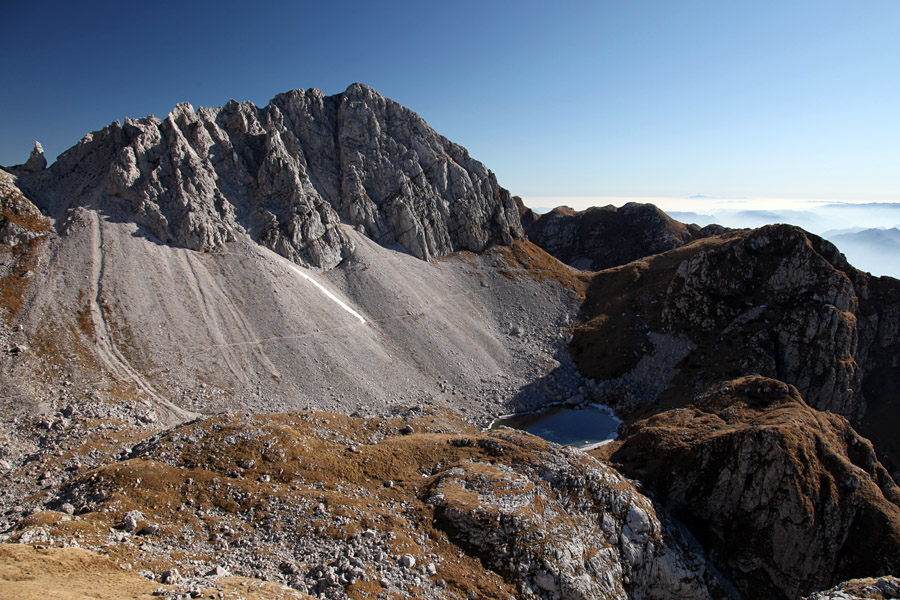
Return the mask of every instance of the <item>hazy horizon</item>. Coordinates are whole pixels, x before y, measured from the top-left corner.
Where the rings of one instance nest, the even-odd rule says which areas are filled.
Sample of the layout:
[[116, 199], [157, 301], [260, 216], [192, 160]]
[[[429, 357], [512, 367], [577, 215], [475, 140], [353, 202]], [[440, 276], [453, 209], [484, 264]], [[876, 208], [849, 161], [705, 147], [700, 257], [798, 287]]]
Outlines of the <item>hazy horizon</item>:
[[702, 213], [707, 212], [713, 213], [725, 210], [793, 210], [804, 211], [837, 204], [852, 206], [863, 206], [871, 204], [900, 205], [900, 194], [879, 200], [849, 200], [845, 198], [833, 198], [731, 197], [724, 198], [698, 194], [693, 196], [680, 197], [672, 196], [522, 196], [524, 204], [530, 208], [544, 208], [551, 209], [560, 206], [567, 206], [575, 210], [584, 210], [590, 207], [612, 205], [618, 207], [631, 202], [652, 204], [667, 212], [673, 211]]

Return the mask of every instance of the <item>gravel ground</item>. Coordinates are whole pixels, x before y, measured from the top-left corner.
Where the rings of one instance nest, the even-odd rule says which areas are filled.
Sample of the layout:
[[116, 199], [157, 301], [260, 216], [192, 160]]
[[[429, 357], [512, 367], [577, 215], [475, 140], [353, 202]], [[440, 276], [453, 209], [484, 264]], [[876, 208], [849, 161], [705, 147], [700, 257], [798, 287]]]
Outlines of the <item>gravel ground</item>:
[[[551, 281], [538, 281], [507, 264], [497, 250], [481, 255], [462, 253], [430, 263], [379, 245], [349, 229], [356, 253], [332, 271], [306, 273], [365, 318], [363, 324], [299, 274], [284, 259], [243, 239], [220, 253], [203, 254], [163, 245], [141, 236], [132, 224], [109, 222], [93, 211], [78, 208], [66, 225], [67, 235], [47, 242], [42, 269], [35, 274], [30, 304], [18, 320], [35, 351], [18, 357], [7, 367], [6, 380], [51, 411], [60, 395], [96, 397], [144, 407], [150, 419], [171, 424], [199, 415], [227, 411], [268, 412], [310, 408], [369, 415], [389, 414], [399, 405], [449, 405], [483, 426], [494, 416], [576, 392], [578, 383], [567, 358], [565, 334], [579, 306], [574, 293]], [[560, 374], [541, 381], [559, 368]]]

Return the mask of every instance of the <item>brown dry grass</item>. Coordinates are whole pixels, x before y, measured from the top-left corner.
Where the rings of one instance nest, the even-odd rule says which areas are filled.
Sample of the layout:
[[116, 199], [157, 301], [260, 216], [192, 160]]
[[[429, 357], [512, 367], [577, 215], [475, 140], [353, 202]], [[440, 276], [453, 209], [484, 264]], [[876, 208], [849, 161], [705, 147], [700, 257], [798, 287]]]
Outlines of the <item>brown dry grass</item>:
[[28, 287], [32, 279], [27, 275], [36, 269], [40, 246], [44, 238], [36, 238], [13, 247], [0, 245], [0, 252], [9, 254], [12, 259], [12, 263], [7, 274], [0, 281], [0, 307], [4, 308], [7, 320], [11, 322], [23, 307]]
[[[227, 549], [200, 552], [180, 543], [185, 535], [206, 538], [226, 525], [232, 529], [231, 544], [250, 535], [272, 515], [275, 504], [296, 506], [296, 520], [309, 523], [303, 533], [344, 541], [368, 528], [395, 532], [390, 551], [397, 555], [409, 552], [420, 561], [432, 553], [440, 557], [438, 578], [445, 579], [447, 589], [466, 597], [470, 590], [481, 598], [515, 598], [516, 588], [483, 566], [480, 557], [467, 554], [434, 524], [434, 508], [425, 501], [437, 477], [431, 474], [459, 464], [470, 470], [473, 462], [531, 463], [547, 443], [527, 436], [512, 444], [501, 439], [514, 433], [480, 433], [448, 413], [432, 412], [415, 418], [361, 419], [338, 414], [301, 412], [274, 415], [216, 416], [178, 428], [162, 438], [160, 449], [126, 461], [107, 464], [82, 474], [75, 484], [97, 492], [103, 499], [90, 511], [71, 519], [61, 513], [46, 511], [29, 516], [20, 523], [19, 530], [42, 526], [58, 539], [76, 539], [84, 547], [102, 547], [116, 563], [160, 571], [194, 559], [213, 565]], [[157, 535], [167, 539], [167, 545], [182, 548], [163, 557], [142, 552], [139, 543], [109, 546], [108, 536], [128, 510], [140, 510], [161, 528]], [[375, 580], [347, 587], [350, 598], [365, 598], [384, 593]], [[124, 441], [135, 442], [126, 435], [111, 434], [100, 446], [108, 448]], [[475, 466], [500, 486], [504, 480], [488, 466]], [[450, 443], [464, 434], [472, 443], [463, 447]], [[325, 505], [330, 516], [317, 519], [316, 506]], [[350, 524], [336, 528], [335, 516], [344, 516]], [[399, 432], [408, 423], [417, 433], [402, 436]], [[277, 522], [285, 531], [295, 525]], [[459, 434], [436, 433], [450, 430], [463, 432]], [[491, 440], [491, 444], [478, 445], [479, 440]], [[372, 436], [384, 438], [371, 444]], [[198, 441], [179, 444], [185, 438]]]
[[150, 600], [158, 585], [134, 573], [124, 571], [110, 559], [79, 548], [58, 549], [38, 548], [26, 545], [4, 544], [0, 546], [0, 598], [22, 600], [77, 600], [88, 598], [99, 600], [139, 599]]
[[[80, 548], [48, 548], [14, 544], [1, 544], [0, 549], [0, 598], [12, 600], [126, 600], [149, 600], [156, 597], [153, 592], [159, 588], [175, 592], [174, 586], [162, 586], [146, 579], [129, 570], [124, 570], [108, 558]], [[277, 585], [248, 578], [231, 577], [219, 579], [215, 588], [202, 590], [199, 598], [243, 598], [247, 600], [284, 600], [310, 597]]]
[[526, 240], [515, 240], [512, 246], [499, 246], [495, 249], [509, 266], [512, 270], [501, 270], [500, 273], [508, 278], [512, 278], [515, 274], [522, 273], [540, 282], [549, 281], [556, 281], [564, 287], [575, 291], [579, 300], [584, 300], [591, 278], [589, 273], [575, 269], [561, 262], [534, 244]]

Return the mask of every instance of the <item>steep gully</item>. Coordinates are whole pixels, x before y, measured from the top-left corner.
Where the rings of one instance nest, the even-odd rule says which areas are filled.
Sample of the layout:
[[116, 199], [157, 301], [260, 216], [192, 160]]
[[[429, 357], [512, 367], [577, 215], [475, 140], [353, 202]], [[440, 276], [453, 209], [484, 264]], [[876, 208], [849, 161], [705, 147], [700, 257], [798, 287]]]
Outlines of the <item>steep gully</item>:
[[160, 395], [149, 382], [144, 375], [132, 368], [128, 361], [118, 349], [110, 332], [103, 309], [105, 304], [103, 292], [104, 258], [104, 244], [99, 212], [90, 211], [90, 225], [92, 242], [91, 251], [92, 277], [90, 284], [90, 309], [92, 328], [97, 356], [115, 377], [128, 381], [133, 384], [151, 400], [158, 410], [168, 414], [166, 421], [184, 421], [196, 418], [198, 414], [177, 406]]

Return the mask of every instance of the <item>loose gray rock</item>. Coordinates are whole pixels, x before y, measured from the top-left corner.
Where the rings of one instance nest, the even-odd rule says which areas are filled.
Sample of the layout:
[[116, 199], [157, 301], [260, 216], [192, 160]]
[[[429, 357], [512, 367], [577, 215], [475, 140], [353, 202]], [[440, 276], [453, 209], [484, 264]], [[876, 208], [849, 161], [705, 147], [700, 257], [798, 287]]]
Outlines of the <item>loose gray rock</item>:
[[173, 584], [177, 584], [183, 581], [183, 577], [182, 576], [177, 568], [173, 568], [165, 571], [161, 574], [160, 578], [163, 583], [172, 585]]
[[136, 533], [141, 524], [139, 523], [146, 521], [145, 516], [139, 511], [133, 510], [135, 511], [130, 511], [125, 514], [122, 521], [121, 526], [126, 532], [132, 533]]

